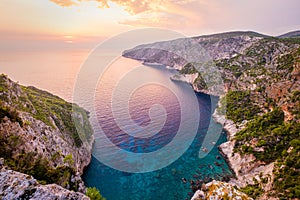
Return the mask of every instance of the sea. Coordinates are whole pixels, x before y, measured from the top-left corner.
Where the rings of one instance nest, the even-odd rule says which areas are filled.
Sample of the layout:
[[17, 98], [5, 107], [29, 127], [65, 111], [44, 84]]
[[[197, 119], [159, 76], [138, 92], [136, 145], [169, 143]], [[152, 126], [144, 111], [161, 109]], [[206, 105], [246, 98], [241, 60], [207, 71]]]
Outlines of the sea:
[[[218, 150], [218, 146], [226, 141], [226, 135], [221, 126], [213, 121], [212, 117], [218, 98], [201, 93], [195, 93], [189, 84], [182, 82], [175, 82], [170, 79], [177, 72], [158, 65], [147, 66], [137, 61], [121, 57], [117, 59], [103, 71], [97, 80], [92, 101], [90, 94], [80, 96], [79, 100], [73, 97], [75, 85], [84, 65], [84, 61], [89, 55], [89, 50], [63, 51], [58, 52], [39, 51], [15, 52], [3, 52], [0, 56], [0, 72], [6, 74], [12, 79], [24, 85], [31, 85], [59, 96], [68, 101], [72, 101], [89, 110], [94, 116], [93, 126], [96, 140], [93, 149], [92, 163], [84, 170], [83, 179], [87, 187], [96, 187], [107, 200], [179, 200], [190, 199], [194, 190], [204, 182], [214, 179], [220, 180], [233, 174]], [[88, 85], [89, 79], [87, 78], [83, 84]]]

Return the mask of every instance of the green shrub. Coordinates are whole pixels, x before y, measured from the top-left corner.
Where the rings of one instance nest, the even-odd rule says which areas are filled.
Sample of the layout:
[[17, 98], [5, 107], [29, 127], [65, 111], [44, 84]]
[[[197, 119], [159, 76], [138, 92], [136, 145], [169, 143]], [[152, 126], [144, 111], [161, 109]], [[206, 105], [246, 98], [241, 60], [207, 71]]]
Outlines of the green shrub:
[[264, 191], [263, 190], [260, 186], [259, 184], [256, 184], [252, 185], [248, 185], [245, 187], [240, 189], [240, 191], [244, 192], [244, 193], [253, 198], [256, 198], [263, 194]]
[[64, 161], [63, 159], [64, 163], [70, 164], [68, 165], [73, 165], [74, 163], [73, 157], [72, 154], [67, 154], [69, 155], [65, 156]]
[[93, 187], [91, 188], [90, 186], [88, 189], [87, 187], [86, 195], [92, 200], [105, 200], [100, 193], [100, 192], [97, 188]]

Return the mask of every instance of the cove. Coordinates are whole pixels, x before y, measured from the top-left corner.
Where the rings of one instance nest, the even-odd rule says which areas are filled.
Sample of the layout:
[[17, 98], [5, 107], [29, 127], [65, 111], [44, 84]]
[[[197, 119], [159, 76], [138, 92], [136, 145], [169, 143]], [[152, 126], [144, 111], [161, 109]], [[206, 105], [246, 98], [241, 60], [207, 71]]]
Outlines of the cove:
[[[210, 120], [216, 106], [217, 98], [201, 93], [196, 93], [197, 105], [185, 105], [199, 108], [200, 120], [189, 118], [189, 123], [199, 124], [196, 136], [187, 150], [175, 161], [169, 165], [161, 169], [145, 173], [130, 173], [114, 169], [105, 165], [94, 156], [90, 164], [85, 170], [83, 178], [88, 187], [96, 187], [107, 200], [141, 200], [139, 199], [150, 200], [162, 199], [171, 200], [178, 200], [189, 199], [192, 194], [192, 187], [195, 187], [195, 182], [206, 182], [212, 179], [222, 180], [225, 177], [231, 176], [232, 174], [226, 162], [219, 153], [218, 146], [226, 141], [226, 133], [223, 131], [220, 137], [210, 145], [214, 146], [207, 156], [203, 158], [199, 158], [199, 152], [209, 126], [218, 129], [221, 125], [217, 124]], [[132, 138], [126, 137], [122, 134], [117, 134], [121, 131], [114, 126], [111, 118], [105, 114], [100, 114], [103, 127], [108, 127], [106, 131], [110, 131], [108, 134], [115, 140], [119, 147], [136, 153], [141, 152], [145, 153], [155, 151], [172, 140], [171, 135], [179, 128], [175, 125], [180, 122], [177, 117], [180, 113], [180, 109], [176, 105], [176, 101], [169, 101], [163, 104], [166, 110], [171, 113], [168, 117], [170, 121], [165, 123], [167, 134], [159, 135], [144, 143], [142, 142], [137, 143], [131, 142]], [[147, 111], [151, 105], [174, 98], [163, 87], [153, 86], [149, 87], [142, 87], [143, 91], [137, 91], [143, 95], [136, 95], [134, 102], [130, 106], [130, 113], [135, 122], [141, 126], [146, 125], [150, 121]], [[135, 72], [133, 77], [152, 76], [157, 80], [172, 81], [168, 79], [175, 73], [162, 67], [153, 67], [145, 66], [140, 70]], [[182, 102], [188, 102], [186, 98], [190, 98], [189, 94], [185, 94], [186, 83], [176, 82], [170, 84], [183, 92], [180, 98], [183, 98]], [[106, 92], [98, 96], [99, 101], [96, 100], [96, 109], [101, 113], [106, 113], [107, 105], [100, 100], [105, 99]], [[125, 104], [121, 103], [116, 105], [118, 112], [123, 112]], [[105, 83], [109, 91], [115, 87], [109, 81]], [[127, 92], [126, 89], [132, 81], [122, 85], [122, 91]], [[121, 67], [132, 62], [124, 59]], [[122, 100], [122, 94], [119, 94], [118, 98]], [[157, 145], [147, 145], [152, 142]], [[96, 137], [99, 131], [95, 130]], [[157, 115], [159, 119], [163, 115]], [[210, 134], [215, 134], [211, 131]]]

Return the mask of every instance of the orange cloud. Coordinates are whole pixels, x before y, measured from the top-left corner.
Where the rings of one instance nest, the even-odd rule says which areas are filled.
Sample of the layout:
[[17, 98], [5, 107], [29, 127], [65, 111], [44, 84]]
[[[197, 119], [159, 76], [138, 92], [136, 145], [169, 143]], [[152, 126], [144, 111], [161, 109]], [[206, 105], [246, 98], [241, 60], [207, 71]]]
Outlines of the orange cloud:
[[83, 2], [89, 2], [96, 1], [99, 3], [99, 7], [102, 8], [108, 8], [109, 6], [109, 2], [119, 5], [125, 8], [126, 11], [132, 14], [138, 14], [147, 11], [160, 11], [164, 9], [168, 4], [174, 4], [181, 5], [197, 1], [195, 0], [49, 0], [61, 6], [69, 6], [78, 5]]
[[165, 1], [163, 0], [160, 1], [156, 0], [124, 0], [126, 1], [122, 0], [97, 0], [101, 5], [103, 7], [109, 7], [107, 2], [111, 2], [119, 5], [125, 8], [126, 11], [132, 14], [135, 14], [140, 13], [146, 11], [155, 9], [155, 7], [163, 3]]
[[161, 27], [170, 28], [181, 29], [191, 24], [195, 27], [195, 21], [198, 25], [200, 20], [199, 14], [205, 6], [203, 6], [207, 0], [50, 0], [59, 5], [64, 6], [79, 5], [80, 3], [89, 2], [95, 1], [99, 3], [99, 8], [109, 8], [110, 3], [118, 5], [124, 8], [131, 16], [118, 22], [121, 24], [133, 26], [145, 27]]
[[184, 27], [186, 23], [186, 18], [180, 15], [174, 14], [175, 13], [161, 12], [150, 12], [146, 11], [146, 12], [141, 13], [126, 19], [119, 21], [120, 24], [129, 25], [137, 27], [162, 27], [175, 28], [180, 27]]
[[67, 7], [77, 5], [79, 4], [77, 3], [72, 0], [50, 0], [50, 1], [55, 3], [59, 5], [60, 6]]

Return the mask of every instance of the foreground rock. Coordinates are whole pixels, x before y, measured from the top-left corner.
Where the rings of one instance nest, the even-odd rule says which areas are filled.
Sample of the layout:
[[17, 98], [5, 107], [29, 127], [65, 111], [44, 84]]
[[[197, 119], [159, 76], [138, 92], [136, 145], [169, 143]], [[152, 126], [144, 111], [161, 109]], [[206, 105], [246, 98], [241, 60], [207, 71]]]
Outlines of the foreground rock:
[[81, 193], [77, 192], [70, 191], [59, 186], [55, 184], [43, 185], [39, 184], [37, 180], [32, 177], [32, 176], [6, 169], [2, 168], [0, 171], [0, 199], [4, 200], [19, 199], [43, 200], [51, 200], [55, 199], [60, 200], [88, 200], [90, 198]]
[[205, 200], [213, 199], [220, 200], [218, 199], [238, 200], [249, 200], [253, 199], [249, 197], [245, 194], [237, 190], [230, 184], [214, 180], [214, 181], [211, 182], [204, 185], [203, 185], [201, 190], [197, 190], [191, 200]]

